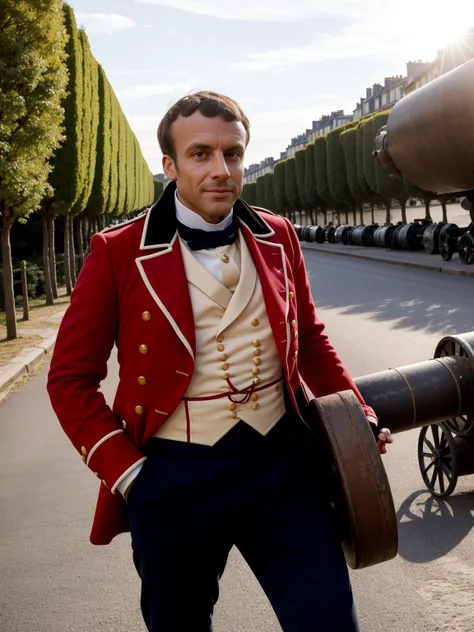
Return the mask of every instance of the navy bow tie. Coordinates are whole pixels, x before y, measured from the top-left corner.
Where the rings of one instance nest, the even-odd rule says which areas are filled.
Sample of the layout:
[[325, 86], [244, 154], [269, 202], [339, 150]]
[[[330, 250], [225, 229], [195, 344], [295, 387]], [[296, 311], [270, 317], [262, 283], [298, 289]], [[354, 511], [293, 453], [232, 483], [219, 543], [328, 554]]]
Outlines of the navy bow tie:
[[198, 229], [189, 228], [177, 220], [177, 226], [179, 234], [183, 240], [187, 242], [188, 247], [192, 250], [197, 250], [215, 248], [220, 246], [229, 245], [235, 242], [238, 230], [240, 225], [238, 220], [233, 220], [231, 224], [223, 230], [217, 231], [209, 231]]

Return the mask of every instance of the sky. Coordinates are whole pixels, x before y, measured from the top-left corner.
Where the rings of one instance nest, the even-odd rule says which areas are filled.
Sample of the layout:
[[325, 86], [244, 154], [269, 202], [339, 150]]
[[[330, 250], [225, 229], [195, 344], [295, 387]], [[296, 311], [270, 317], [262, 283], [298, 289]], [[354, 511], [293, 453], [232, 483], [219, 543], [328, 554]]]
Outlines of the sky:
[[169, 107], [181, 97], [194, 90], [205, 89], [221, 92], [237, 100], [250, 118], [251, 138], [245, 161], [247, 166], [270, 156], [277, 158], [294, 137], [311, 127], [312, 121], [339, 108], [351, 114], [358, 100], [365, 95], [365, 89], [389, 76], [406, 73], [406, 62], [417, 59], [433, 61], [438, 50], [474, 25], [474, 0], [240, 0], [236, 2], [229, 0], [67, 0], [75, 12], [78, 25], [87, 32], [93, 54], [106, 72], [152, 172], [162, 173], [161, 156], [156, 137], [158, 123]]

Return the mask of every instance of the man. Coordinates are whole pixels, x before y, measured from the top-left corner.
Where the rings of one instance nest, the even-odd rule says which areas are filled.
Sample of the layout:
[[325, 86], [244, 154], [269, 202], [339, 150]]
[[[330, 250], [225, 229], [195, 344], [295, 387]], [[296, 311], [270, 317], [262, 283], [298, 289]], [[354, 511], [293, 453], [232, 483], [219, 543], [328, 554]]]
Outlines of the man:
[[[306, 402], [302, 379], [315, 396], [353, 388], [371, 422], [377, 423], [373, 410], [366, 406], [326, 336], [315, 313], [301, 250], [290, 222], [261, 209], [253, 210], [241, 200], [245, 148], [249, 140], [249, 121], [235, 101], [216, 93], [202, 92], [181, 98], [166, 114], [158, 130], [165, 174], [171, 182], [147, 214], [95, 236], [58, 336], [48, 382], [51, 400], [60, 421], [83, 460], [102, 482], [90, 541], [104, 545], [121, 531], [131, 530], [134, 561], [142, 581], [142, 613], [151, 632], [210, 632], [220, 579], [231, 547], [236, 545], [258, 578], [286, 632], [327, 631], [351, 632], [358, 628], [346, 566], [317, 469], [319, 448], [301, 417]], [[113, 408], [108, 407], [99, 389], [114, 342], [117, 346], [120, 376]], [[379, 435], [380, 450], [392, 439], [386, 430]]]

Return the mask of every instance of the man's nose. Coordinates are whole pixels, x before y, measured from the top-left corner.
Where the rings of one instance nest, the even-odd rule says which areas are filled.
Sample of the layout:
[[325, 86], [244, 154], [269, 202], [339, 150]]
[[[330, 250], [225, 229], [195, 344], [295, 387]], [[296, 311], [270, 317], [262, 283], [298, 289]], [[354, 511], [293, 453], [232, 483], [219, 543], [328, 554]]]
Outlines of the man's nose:
[[230, 172], [224, 155], [222, 154], [214, 155], [212, 163], [212, 172], [211, 174], [214, 179], [225, 180], [230, 176]]

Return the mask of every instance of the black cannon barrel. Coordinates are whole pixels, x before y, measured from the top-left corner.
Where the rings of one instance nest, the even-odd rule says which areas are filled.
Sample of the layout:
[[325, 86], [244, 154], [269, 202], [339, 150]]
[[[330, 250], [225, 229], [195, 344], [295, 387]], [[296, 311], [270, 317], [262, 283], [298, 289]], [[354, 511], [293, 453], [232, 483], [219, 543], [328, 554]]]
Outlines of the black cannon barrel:
[[375, 411], [379, 420], [379, 427], [389, 427], [393, 434], [466, 415], [470, 418], [474, 413], [474, 366], [471, 359], [461, 356], [448, 356], [360, 377], [355, 382], [365, 400]]

